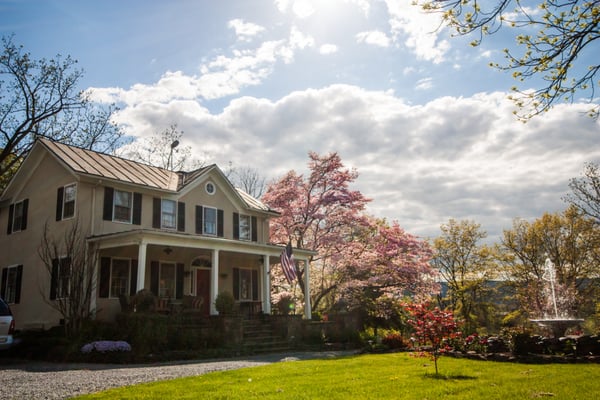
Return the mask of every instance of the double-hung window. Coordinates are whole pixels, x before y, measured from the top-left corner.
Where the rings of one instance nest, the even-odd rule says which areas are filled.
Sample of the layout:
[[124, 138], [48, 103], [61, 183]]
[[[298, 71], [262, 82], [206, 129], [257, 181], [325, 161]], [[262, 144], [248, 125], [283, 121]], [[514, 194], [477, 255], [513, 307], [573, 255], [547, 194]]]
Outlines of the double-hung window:
[[110, 297], [117, 298], [122, 295], [128, 294], [130, 289], [130, 259], [112, 259], [111, 271], [110, 280]]
[[161, 227], [168, 229], [176, 229], [177, 225], [177, 218], [176, 220], [177, 212], [177, 202], [173, 200], [162, 199], [161, 204]]
[[22, 272], [22, 265], [16, 265], [2, 269], [2, 274], [0, 292], [1, 297], [8, 303], [11, 304], [19, 303], [20, 291], [21, 278]]
[[58, 299], [64, 299], [69, 297], [70, 291], [71, 261], [70, 257], [64, 257], [53, 260], [51, 291], [51, 300]]
[[9, 214], [8, 229], [7, 233], [18, 232], [26, 229], [27, 221], [27, 217], [28, 199], [12, 204], [9, 209]]
[[204, 207], [203, 212], [204, 212], [203, 219], [204, 223], [203, 228], [203, 233], [209, 235], [217, 235], [217, 209], [210, 207]]
[[159, 280], [159, 297], [164, 298], [176, 298], [176, 265], [172, 263], [160, 263]]
[[77, 192], [77, 188], [76, 184], [71, 184], [64, 187], [64, 194], [62, 212], [62, 219], [72, 218], [75, 214], [75, 205]]
[[114, 193], [114, 200], [113, 219], [114, 221], [130, 223], [132, 222], [132, 218], [133, 194], [130, 192], [115, 190]]
[[247, 215], [239, 215], [239, 239], [242, 240], [251, 240], [251, 217]]

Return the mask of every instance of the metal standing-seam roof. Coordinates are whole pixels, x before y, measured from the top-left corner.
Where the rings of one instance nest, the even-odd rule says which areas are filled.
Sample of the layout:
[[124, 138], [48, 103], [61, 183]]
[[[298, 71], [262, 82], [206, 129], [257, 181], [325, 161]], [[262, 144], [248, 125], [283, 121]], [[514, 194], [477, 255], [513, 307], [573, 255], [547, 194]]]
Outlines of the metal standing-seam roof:
[[38, 139], [39, 141], [75, 172], [88, 175], [94, 176], [165, 190], [177, 191], [179, 180], [178, 173], [161, 168], [144, 164], [118, 157], [92, 151], [44, 139]]
[[[176, 172], [126, 159], [73, 146], [68, 145], [42, 138], [37, 139], [52, 153], [72, 170], [77, 173], [139, 185], [157, 189], [176, 192], [182, 189], [216, 166], [214, 164], [189, 172]], [[232, 186], [240, 198], [249, 208], [266, 212], [279, 214], [257, 199], [240, 189]]]

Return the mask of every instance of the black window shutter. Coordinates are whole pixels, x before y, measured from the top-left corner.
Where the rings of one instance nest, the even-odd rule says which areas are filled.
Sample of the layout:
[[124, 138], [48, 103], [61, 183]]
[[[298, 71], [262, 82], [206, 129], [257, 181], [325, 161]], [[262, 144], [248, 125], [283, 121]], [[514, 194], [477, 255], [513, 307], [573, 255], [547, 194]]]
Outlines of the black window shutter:
[[159, 198], [153, 198], [153, 208], [152, 227], [158, 229], [162, 228], [161, 227], [161, 199]]
[[176, 299], [181, 299], [183, 298], [184, 276], [184, 264], [182, 263], [177, 263], [176, 268]]
[[256, 270], [252, 270], [252, 300], [256, 302], [259, 298], [258, 293], [258, 286], [259, 288], [258, 281], [258, 271]]
[[22, 216], [21, 231], [22, 231], [26, 230], [27, 226], [28, 208], [28, 204], [29, 200], [28, 199], [24, 199], [26, 200], [23, 200]]
[[135, 193], [134, 191], [133, 198], [133, 207], [132, 224], [137, 225], [141, 225], [142, 203], [142, 194], [140, 193]]
[[16, 284], [15, 293], [15, 301], [14, 299], [15, 304], [19, 304], [20, 302], [21, 288], [22, 283], [23, 265], [18, 265], [17, 268]]
[[104, 199], [103, 216], [103, 220], [110, 221], [112, 221], [113, 213], [113, 207], [114, 189], [111, 187], [105, 187], [104, 192]]
[[151, 261], [151, 269], [150, 273], [151, 277], [150, 288], [151, 292], [155, 295], [158, 296], [159, 288], [159, 262], [157, 261]]
[[233, 239], [239, 239], [239, 214], [234, 212], [233, 215]]
[[111, 259], [108, 257], [102, 257], [100, 261], [100, 271], [99, 294], [99, 298], [108, 298], [110, 290], [110, 275]]
[[223, 237], [224, 235], [224, 211], [218, 208], [217, 213], [217, 236], [219, 237]]
[[131, 270], [130, 291], [130, 295], [132, 296], [136, 294], [137, 290], [137, 285], [138, 265], [138, 261], [137, 259], [133, 259], [132, 261], [131, 259]]
[[3, 268], [2, 270], [2, 274], [0, 282], [1, 285], [0, 290], [0, 297], [3, 299], [7, 298], [6, 297], [6, 290], [5, 292], [6, 287], [6, 283], [8, 268]]
[[239, 300], [239, 269], [237, 268], [233, 268], [233, 293], [235, 300]]
[[7, 228], [7, 234], [11, 234], [12, 232], [12, 228], [14, 212], [14, 204], [11, 204], [9, 207], [8, 225]]
[[177, 213], [177, 230], [181, 232], [185, 232], [185, 203], [183, 202], [178, 202], [177, 205], [178, 208]]
[[196, 225], [195, 229], [197, 234], [202, 234], [203, 232], [203, 207], [201, 206], [196, 206], [196, 216], [195, 214]]
[[57, 259], [53, 259], [52, 262], [51, 280], [50, 293], [50, 300], [55, 300], [56, 298], [56, 292], [57, 288], [59, 260]]
[[251, 239], [253, 242], [257, 242], [258, 241], [257, 226], [257, 217], [253, 216], [251, 218]]
[[57, 194], [56, 213], [56, 221], [60, 221], [62, 218], [63, 208], [64, 188], [65, 187], [59, 187], [57, 190]]

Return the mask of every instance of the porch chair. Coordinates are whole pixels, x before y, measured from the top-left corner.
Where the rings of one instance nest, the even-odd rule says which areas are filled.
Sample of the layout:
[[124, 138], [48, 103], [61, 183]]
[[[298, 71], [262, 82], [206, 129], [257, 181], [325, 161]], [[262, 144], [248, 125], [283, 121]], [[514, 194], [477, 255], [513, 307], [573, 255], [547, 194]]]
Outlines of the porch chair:
[[155, 305], [154, 310], [155, 312], [168, 314], [171, 310], [170, 305], [170, 299], [169, 299], [157, 297], [155, 299]]
[[204, 301], [203, 296], [184, 295], [182, 300], [183, 312], [201, 312]]

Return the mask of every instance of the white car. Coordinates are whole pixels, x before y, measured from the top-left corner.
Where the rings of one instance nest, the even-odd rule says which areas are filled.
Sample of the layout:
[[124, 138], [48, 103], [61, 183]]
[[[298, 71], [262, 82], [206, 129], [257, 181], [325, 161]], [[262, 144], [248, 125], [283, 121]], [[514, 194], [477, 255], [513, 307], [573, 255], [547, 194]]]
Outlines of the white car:
[[0, 297], [0, 350], [4, 350], [10, 348], [13, 344], [13, 336], [15, 328], [15, 322], [10, 309], [8, 305]]

